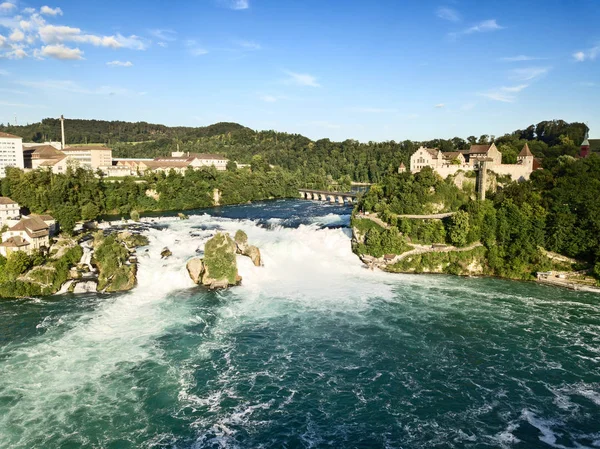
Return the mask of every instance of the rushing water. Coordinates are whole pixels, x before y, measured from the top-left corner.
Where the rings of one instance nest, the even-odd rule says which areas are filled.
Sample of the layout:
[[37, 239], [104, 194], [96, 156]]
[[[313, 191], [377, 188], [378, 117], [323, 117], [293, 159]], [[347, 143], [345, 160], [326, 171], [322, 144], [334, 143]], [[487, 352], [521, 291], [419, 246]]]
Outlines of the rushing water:
[[[298, 201], [281, 201], [217, 209], [146, 231], [151, 242], [147, 253], [140, 249], [139, 285], [134, 291], [119, 295], [60, 296], [49, 299], [0, 302], [0, 448], [301, 448], [305, 447], [382, 448], [468, 447], [565, 448], [600, 447], [600, 298], [596, 295], [508, 281], [437, 276], [390, 275], [364, 269], [350, 250], [347, 226], [349, 208]], [[246, 257], [237, 259], [244, 284], [224, 292], [208, 292], [191, 284], [184, 264], [217, 228], [232, 232], [241, 228], [262, 251], [264, 267], [254, 267]], [[167, 245], [174, 256], [161, 261], [159, 253]]]

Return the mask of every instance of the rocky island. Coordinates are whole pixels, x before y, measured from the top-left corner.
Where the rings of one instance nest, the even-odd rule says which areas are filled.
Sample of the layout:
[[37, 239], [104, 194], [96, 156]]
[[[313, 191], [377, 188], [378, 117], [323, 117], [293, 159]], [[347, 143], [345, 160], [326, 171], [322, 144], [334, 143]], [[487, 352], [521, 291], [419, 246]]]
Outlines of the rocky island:
[[261, 258], [260, 251], [256, 246], [248, 245], [248, 237], [243, 231], [238, 230], [235, 235], [235, 239], [232, 239], [230, 235], [224, 232], [218, 232], [210, 239], [206, 242], [204, 252], [204, 258], [194, 257], [187, 262], [187, 269], [191, 279], [197, 284], [202, 285], [210, 289], [221, 289], [241, 284], [242, 278], [238, 273], [236, 254], [244, 255], [250, 258], [256, 267], [261, 265]]

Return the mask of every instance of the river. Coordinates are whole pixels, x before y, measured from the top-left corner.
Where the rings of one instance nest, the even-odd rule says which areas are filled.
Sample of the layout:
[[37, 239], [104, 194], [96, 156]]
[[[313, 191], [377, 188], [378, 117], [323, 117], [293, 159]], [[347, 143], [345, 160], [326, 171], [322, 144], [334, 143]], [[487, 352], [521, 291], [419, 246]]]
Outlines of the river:
[[[139, 287], [123, 295], [92, 294], [0, 302], [0, 448], [7, 448], [378, 448], [600, 448], [600, 296], [534, 284], [490, 279], [385, 274], [364, 269], [349, 248], [349, 207], [291, 199], [201, 211], [184, 221], [172, 221], [147, 230], [150, 246], [139, 250]], [[248, 258], [238, 257], [242, 285], [227, 291], [209, 292], [191, 284], [184, 264], [216, 229], [244, 230], [261, 250], [265, 267], [254, 267]], [[163, 261], [158, 253], [167, 245], [174, 255]]]

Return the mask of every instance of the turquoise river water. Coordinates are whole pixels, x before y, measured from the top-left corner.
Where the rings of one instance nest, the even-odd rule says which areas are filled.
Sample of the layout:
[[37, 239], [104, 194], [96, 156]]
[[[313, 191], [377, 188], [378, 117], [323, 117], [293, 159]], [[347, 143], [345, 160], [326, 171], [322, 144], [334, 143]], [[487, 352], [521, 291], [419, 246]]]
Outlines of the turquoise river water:
[[[0, 448], [559, 448], [600, 448], [600, 296], [532, 284], [491, 279], [387, 274], [366, 270], [351, 252], [348, 226], [350, 208], [306, 201], [287, 200], [201, 211], [186, 221], [167, 221], [148, 227], [149, 247], [140, 249], [139, 284], [132, 292], [115, 295], [56, 296], [51, 298], [0, 302]], [[247, 258], [237, 258], [243, 285], [223, 292], [209, 292], [191, 284], [184, 262], [199, 251], [215, 229], [244, 230], [262, 252], [265, 267], [254, 267]], [[174, 256], [161, 261], [159, 253], [167, 245]]]

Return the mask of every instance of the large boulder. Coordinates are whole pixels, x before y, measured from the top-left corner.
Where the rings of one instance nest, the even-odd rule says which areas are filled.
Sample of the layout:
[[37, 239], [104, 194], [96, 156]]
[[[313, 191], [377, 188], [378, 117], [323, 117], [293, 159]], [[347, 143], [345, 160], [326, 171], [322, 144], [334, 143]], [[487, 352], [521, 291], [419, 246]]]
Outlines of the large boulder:
[[257, 247], [252, 245], [248, 245], [248, 238], [246, 233], [239, 229], [236, 233], [234, 238], [237, 249], [237, 253], [248, 257], [251, 259], [255, 266], [261, 266], [261, 256], [260, 251]]
[[261, 266], [261, 256], [260, 251], [257, 247], [252, 245], [247, 245], [242, 253], [242, 254], [250, 258], [256, 267], [257, 266]]
[[195, 284], [201, 283], [202, 279], [202, 275], [204, 271], [204, 264], [202, 258], [194, 257], [188, 261], [186, 267], [191, 279], [192, 279]]
[[225, 288], [228, 286], [238, 285], [241, 281], [241, 277], [238, 275], [236, 258], [237, 246], [235, 242], [227, 233], [217, 232], [214, 237], [206, 242], [204, 256], [204, 273], [202, 277], [202, 284], [210, 288]]

